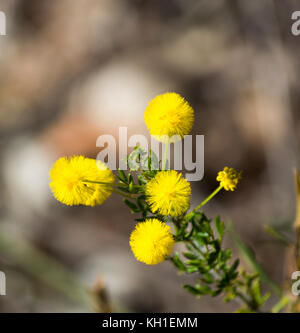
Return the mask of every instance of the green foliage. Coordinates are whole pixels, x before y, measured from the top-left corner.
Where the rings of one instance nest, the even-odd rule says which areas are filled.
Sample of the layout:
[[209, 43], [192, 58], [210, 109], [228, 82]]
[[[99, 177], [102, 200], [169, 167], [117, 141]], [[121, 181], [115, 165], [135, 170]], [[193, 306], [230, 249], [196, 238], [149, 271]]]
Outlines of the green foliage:
[[142, 170], [147, 171], [155, 171], [159, 170], [159, 161], [155, 153], [151, 150], [148, 152], [143, 148], [139, 146], [135, 146], [131, 154], [127, 157], [127, 164], [130, 170], [133, 171], [138, 171]]
[[129, 208], [132, 213], [140, 213], [143, 218], [137, 218], [136, 221], [142, 221], [149, 217], [158, 217], [153, 215], [146, 201], [146, 197], [144, 191], [145, 190], [144, 186], [155, 176], [158, 171], [159, 165], [158, 159], [154, 152], [150, 150], [149, 153], [139, 146], [135, 146], [131, 154], [127, 158], [127, 164], [130, 170], [127, 174], [122, 170], [119, 169], [117, 175], [120, 185], [117, 187], [119, 191], [124, 192], [128, 197], [122, 200]]
[[212, 221], [207, 218], [203, 212], [196, 212], [189, 216], [188, 221], [184, 220], [175, 224], [177, 225], [175, 236], [176, 242], [185, 242], [186, 252], [182, 253], [185, 259], [181, 260], [177, 254], [170, 258], [174, 265], [182, 272], [189, 274], [197, 273], [200, 277], [194, 286], [189, 285], [185, 285], [184, 288], [189, 291], [198, 296], [205, 295], [217, 296], [223, 292], [229, 293], [231, 287], [238, 274], [237, 270], [239, 262], [237, 259], [230, 265], [231, 251], [228, 249], [222, 249], [221, 245], [225, 229], [223, 222], [217, 217], [214, 222], [218, 235], [216, 238], [212, 226]]
[[[244, 253], [251, 263], [256, 273], [248, 274], [241, 268], [239, 259], [232, 260], [232, 249], [226, 249], [222, 244], [226, 230], [224, 222], [217, 215], [214, 220], [208, 219], [204, 213], [194, 210], [180, 217], [161, 216], [152, 213], [146, 201], [145, 186], [158, 172], [160, 162], [155, 154], [151, 151], [147, 152], [138, 145], [128, 157], [127, 161], [130, 171], [126, 173], [119, 169], [117, 177], [119, 181], [118, 188], [126, 197], [123, 201], [129, 208], [132, 213], [137, 213], [142, 216], [135, 221], [143, 221], [147, 218], [154, 217], [168, 223], [172, 223], [175, 229], [174, 238], [176, 242], [184, 244], [185, 250], [181, 253], [176, 252], [168, 258], [176, 268], [180, 274], [194, 275], [198, 278], [194, 284], [187, 284], [182, 287], [197, 297], [208, 295], [214, 297], [222, 295], [225, 303], [237, 299], [244, 304], [237, 312], [258, 312], [262, 310], [271, 293], [261, 294], [261, 278], [270, 285], [271, 289], [279, 294], [281, 290], [267, 275], [260, 264], [256, 261], [253, 253], [234, 232], [231, 224], [227, 224], [233, 238], [238, 245], [240, 250]], [[287, 303], [285, 298], [273, 308], [273, 312], [279, 311]]]
[[223, 294], [225, 303], [237, 298], [247, 305], [238, 311], [241, 312], [255, 312], [262, 308], [269, 297], [270, 293], [262, 295], [260, 287], [260, 279], [258, 274], [248, 274], [244, 272], [239, 273], [239, 259], [232, 260], [232, 251], [222, 247], [222, 242], [225, 232], [225, 226], [218, 215], [213, 221], [208, 219], [203, 212], [194, 212], [185, 219], [184, 216], [181, 221], [173, 221], [176, 227], [175, 238], [177, 242], [184, 242], [186, 249], [182, 254], [182, 259], [177, 252], [170, 259], [181, 273], [192, 274], [198, 274], [197, 282], [193, 285], [184, 285], [183, 287], [189, 292], [198, 297], [205, 295], [209, 295], [213, 297]]

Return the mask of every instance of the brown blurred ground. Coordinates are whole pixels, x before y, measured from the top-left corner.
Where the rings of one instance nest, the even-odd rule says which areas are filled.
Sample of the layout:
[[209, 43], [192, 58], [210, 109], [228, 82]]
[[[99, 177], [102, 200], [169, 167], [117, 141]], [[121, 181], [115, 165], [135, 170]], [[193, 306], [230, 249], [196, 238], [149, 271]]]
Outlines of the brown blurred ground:
[[97, 209], [64, 207], [53, 199], [48, 188], [48, 172], [55, 159], [62, 155], [83, 154], [93, 157], [97, 155], [96, 138], [102, 134], [118, 134], [118, 126], [128, 126], [130, 134], [147, 134], [142, 114], [148, 101], [156, 95], [168, 91], [177, 91], [187, 98], [197, 112], [193, 134], [205, 134], [205, 177], [201, 182], [193, 184], [193, 206], [214, 189], [216, 172], [227, 165], [243, 170], [244, 179], [235, 193], [223, 193], [207, 206], [207, 213], [213, 216], [218, 212], [226, 219], [232, 219], [242, 238], [256, 250], [258, 258], [278, 284], [283, 280], [284, 248], [262, 233], [262, 225], [268, 223], [289, 230], [294, 210], [292, 167], [299, 167], [300, 107], [298, 74], [300, 67], [300, 38], [291, 34], [291, 12], [300, 9], [297, 1], [245, 0], [224, 1], [220, 0], [113, 0], [1, 0], [0, 8], [7, 16], [7, 36], [0, 38], [0, 184], [0, 228], [5, 237], [13, 237], [12, 249], [0, 243], [0, 268], [7, 276], [7, 296], [0, 298], [0, 311], [34, 312], [47, 311], [91, 311], [86, 304], [72, 300], [69, 291], [64, 293], [65, 283], [58, 291], [56, 277], [48, 276], [47, 264], [44, 271], [50, 282], [33, 274], [36, 268], [34, 255], [27, 257], [27, 251], [14, 251], [15, 245], [25, 241], [61, 264], [86, 288], [92, 289], [97, 283], [105, 285], [113, 311], [187, 311], [191, 312], [232, 311], [237, 305], [225, 305], [218, 299], [205, 298], [196, 300], [181, 289], [186, 277], [176, 275], [175, 270], [167, 263], [153, 267], [147, 267], [135, 261], [130, 251], [128, 237], [134, 225], [134, 218], [116, 196]]

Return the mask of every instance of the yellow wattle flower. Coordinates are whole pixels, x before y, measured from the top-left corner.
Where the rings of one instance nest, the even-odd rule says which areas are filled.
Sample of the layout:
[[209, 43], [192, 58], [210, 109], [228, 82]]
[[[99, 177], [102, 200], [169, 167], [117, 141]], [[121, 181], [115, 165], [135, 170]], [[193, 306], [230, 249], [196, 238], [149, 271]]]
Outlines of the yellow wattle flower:
[[238, 183], [241, 178], [241, 172], [237, 172], [235, 169], [227, 167], [226, 166], [223, 170], [218, 173], [216, 180], [220, 182], [220, 186], [221, 186], [227, 191], [233, 191], [235, 190]]
[[159, 171], [156, 175], [151, 181], [146, 184], [146, 200], [150, 207], [153, 213], [157, 212], [163, 215], [180, 216], [188, 210], [190, 203], [191, 187], [189, 182], [183, 177], [181, 173], [178, 173], [174, 170], [170, 170], [168, 171]]
[[163, 262], [166, 258], [172, 251], [175, 242], [169, 226], [162, 222], [157, 219], [153, 218], [137, 224], [134, 231], [131, 234], [129, 243], [133, 253], [137, 260], [149, 265], [154, 265]]
[[173, 92], [171, 92], [156, 96], [153, 100], [151, 100], [146, 108], [144, 115], [144, 119], [150, 133], [153, 136], [158, 140], [164, 142], [173, 142], [182, 139], [185, 135], [189, 134], [193, 126], [194, 120], [194, 110], [184, 98], [178, 94]]
[[112, 187], [107, 185], [84, 182], [84, 180], [110, 183], [114, 183], [114, 176], [111, 170], [103, 162], [81, 156], [75, 156], [70, 158], [64, 157], [61, 158], [56, 161], [50, 171], [50, 181], [49, 185], [55, 198], [62, 203], [68, 205], [80, 205], [93, 206], [102, 204], [112, 193]]

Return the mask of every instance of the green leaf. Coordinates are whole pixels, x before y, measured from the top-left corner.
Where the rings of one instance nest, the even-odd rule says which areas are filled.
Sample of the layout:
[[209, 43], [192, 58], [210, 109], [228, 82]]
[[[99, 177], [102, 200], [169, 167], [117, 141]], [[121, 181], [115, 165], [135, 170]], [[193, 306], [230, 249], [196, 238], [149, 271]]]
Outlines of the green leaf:
[[289, 304], [290, 300], [290, 298], [286, 295], [282, 297], [279, 301], [279, 302], [274, 305], [271, 310], [272, 313], [276, 313], [280, 312], [283, 308]]
[[218, 256], [218, 253], [214, 251], [215, 252], [211, 252], [208, 257], [207, 261], [209, 265], [212, 265], [214, 263]]
[[129, 189], [126, 187], [126, 188], [123, 186], [117, 186], [117, 189], [123, 192], [128, 193], [129, 193]]
[[268, 292], [264, 294], [261, 299], [261, 303], [262, 305], [270, 298], [271, 294], [271, 292]]
[[197, 256], [198, 258], [199, 254], [193, 246], [187, 243], [185, 245], [187, 249], [195, 255], [196, 258]]
[[190, 285], [185, 285], [182, 287], [192, 294], [197, 295], [195, 296], [199, 296], [200, 295], [198, 289]]
[[220, 289], [218, 289], [211, 292], [211, 296], [214, 297], [215, 297], [221, 294], [223, 290], [222, 288]]
[[203, 238], [209, 238], [209, 234], [206, 232], [197, 232], [197, 236]]
[[128, 183], [130, 184], [134, 184], [132, 175], [133, 174], [129, 173], [128, 178]]
[[143, 174], [139, 174], [138, 177], [138, 179], [139, 185], [143, 185], [147, 184], [147, 180], [145, 178]]
[[140, 212], [140, 209], [132, 202], [127, 199], [123, 199], [123, 202], [130, 208], [131, 212], [138, 213], [136, 212]]
[[208, 272], [206, 273], [204, 273], [201, 279], [202, 281], [208, 284], [210, 284], [214, 282], [214, 279], [212, 275]]
[[145, 195], [142, 195], [137, 198], [137, 203], [141, 211], [143, 211], [147, 209], [147, 206], [145, 204]]
[[181, 271], [185, 271], [186, 269], [185, 265], [184, 264], [180, 258], [178, 253], [176, 252], [173, 257], [170, 258], [174, 265]]
[[148, 170], [159, 170], [159, 161], [157, 156], [150, 148], [149, 152], [148, 165]]
[[232, 250], [230, 249], [226, 249], [224, 252], [224, 258], [229, 259], [232, 257]]
[[233, 274], [236, 270], [239, 265], [239, 259], [236, 259], [232, 265], [230, 269], [229, 274]]
[[205, 285], [203, 285], [197, 284], [196, 287], [198, 291], [201, 295], [206, 295], [211, 294], [211, 288], [209, 286]]
[[194, 260], [189, 260], [185, 263], [188, 265], [193, 266], [197, 266], [201, 265], [202, 261], [198, 259], [192, 259]]
[[198, 267], [196, 266], [189, 266], [185, 268], [186, 272], [186, 273], [191, 274], [199, 271]]
[[235, 298], [236, 297], [236, 293], [232, 291], [228, 293], [227, 293], [224, 299], [225, 302], [229, 302]]
[[261, 305], [262, 302], [261, 297], [261, 292], [259, 279], [254, 279], [256, 280], [252, 281], [250, 291], [249, 291], [252, 296], [258, 305]]
[[148, 212], [147, 210], [144, 210], [142, 213], [143, 220], [145, 220], [147, 218]]
[[253, 298], [257, 305], [260, 307], [266, 302], [271, 295], [271, 293], [266, 293], [263, 297], [261, 294], [260, 281], [258, 276], [257, 278], [253, 279], [252, 280], [250, 288], [249, 293]]
[[128, 182], [127, 176], [126, 175], [124, 171], [120, 169], [118, 169], [119, 176], [118, 178], [123, 182], [127, 184]]
[[129, 183], [129, 187], [128, 188], [130, 193], [135, 193], [135, 187], [133, 182], [132, 181]]
[[145, 218], [138, 218], [134, 220], [137, 222], [144, 222], [145, 220]]
[[195, 254], [188, 252], [184, 252], [183, 254], [186, 258], [191, 260], [195, 259], [199, 259], [198, 258]]
[[221, 221], [219, 216], [218, 215], [215, 219], [216, 228], [221, 240], [223, 239], [224, 234], [225, 230], [225, 226], [223, 222]]
[[265, 225], [264, 227], [265, 231], [271, 235], [273, 237], [281, 242], [287, 246], [292, 245], [294, 244], [279, 232], [269, 225]]

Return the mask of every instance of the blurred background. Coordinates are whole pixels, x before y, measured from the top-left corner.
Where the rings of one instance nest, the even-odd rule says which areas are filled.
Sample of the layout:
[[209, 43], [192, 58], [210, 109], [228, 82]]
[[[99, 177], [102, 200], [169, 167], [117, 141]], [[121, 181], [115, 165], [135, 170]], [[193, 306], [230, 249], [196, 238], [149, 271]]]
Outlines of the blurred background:
[[[297, 0], [231, 0], [22, 0], [0, 0], [0, 10], [6, 13], [8, 35], [0, 37], [0, 268], [6, 274], [7, 296], [0, 296], [0, 312], [136, 311], [141, 312], [230, 312], [237, 308], [237, 303], [224, 304], [220, 298], [213, 299], [206, 297], [196, 299], [181, 288], [188, 278], [178, 274], [169, 262], [152, 267], [137, 262], [130, 251], [128, 240], [135, 218], [116, 195], [99, 207], [65, 207], [52, 197], [48, 186], [49, 170], [56, 159], [64, 155], [82, 154], [95, 158], [100, 149], [95, 146], [98, 135], [113, 134], [118, 141], [119, 126], [128, 126], [128, 134], [148, 134], [143, 119], [144, 110], [148, 102], [158, 94], [173, 90], [185, 96], [195, 110], [196, 117], [193, 134], [205, 135], [205, 173], [202, 181], [193, 183], [193, 207], [216, 187], [216, 173], [226, 165], [243, 170], [243, 179], [237, 191], [230, 193], [224, 191], [206, 206], [206, 214], [212, 217], [219, 213], [225, 221], [232, 220], [243, 241], [256, 250], [256, 256], [276, 283], [283, 285], [287, 271], [286, 248], [264, 232], [264, 225], [269, 224], [283, 231], [293, 240], [292, 224], [295, 204], [294, 195], [293, 167], [299, 167], [300, 100], [298, 75], [300, 68], [300, 38], [291, 34], [291, 13], [300, 8]], [[228, 237], [225, 245], [233, 245]]]

